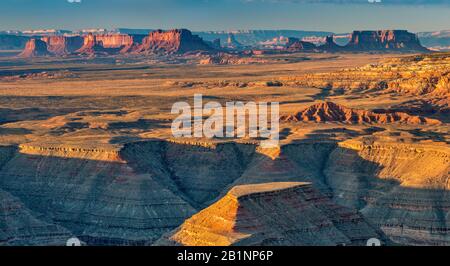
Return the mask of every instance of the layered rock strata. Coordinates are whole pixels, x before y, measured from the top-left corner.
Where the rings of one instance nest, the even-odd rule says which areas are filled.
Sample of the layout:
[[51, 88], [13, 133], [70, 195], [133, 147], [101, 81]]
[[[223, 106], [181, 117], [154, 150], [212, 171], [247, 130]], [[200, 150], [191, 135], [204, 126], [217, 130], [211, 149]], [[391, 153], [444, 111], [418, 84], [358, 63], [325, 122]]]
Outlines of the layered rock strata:
[[286, 183], [280, 182], [237, 186], [230, 190], [227, 195], [212, 205], [185, 221], [182, 225], [169, 235], [158, 241], [157, 245], [171, 244], [193, 246], [215, 246], [242, 245], [249, 246], [253, 245], [262, 246], [287, 245], [291, 246], [300, 245], [318, 245], [322, 246], [351, 245], [359, 245], [371, 238], [383, 239], [382, 234], [365, 222], [360, 214], [334, 204], [330, 200], [319, 193], [306, 183]]

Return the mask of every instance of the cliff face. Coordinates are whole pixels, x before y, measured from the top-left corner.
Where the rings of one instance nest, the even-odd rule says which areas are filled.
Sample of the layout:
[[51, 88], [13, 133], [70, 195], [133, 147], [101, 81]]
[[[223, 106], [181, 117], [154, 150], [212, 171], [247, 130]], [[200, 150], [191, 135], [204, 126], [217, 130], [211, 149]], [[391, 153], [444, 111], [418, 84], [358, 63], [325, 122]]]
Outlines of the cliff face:
[[343, 50], [343, 48], [344, 47], [340, 46], [334, 42], [334, 37], [332, 36], [327, 36], [324, 44], [319, 46], [319, 49], [323, 51], [330, 52], [335, 52]]
[[419, 40], [416, 35], [405, 30], [381, 30], [379, 31], [354, 31], [351, 36], [351, 41], [344, 47], [348, 50], [357, 51], [385, 50], [406, 51], [429, 51], [421, 45]]
[[383, 235], [368, 224], [360, 214], [334, 204], [326, 197], [320, 194], [307, 183], [295, 182], [278, 182], [272, 183], [257, 184], [236, 186], [224, 197], [214, 204], [190, 218], [171, 234], [158, 241], [157, 245], [215, 246], [242, 245], [247, 246], [306, 245], [336, 246], [341, 244], [350, 245], [361, 244], [365, 240], [372, 238], [384, 239]]
[[125, 34], [107, 34], [105, 35], [96, 35], [96, 40], [97, 44], [101, 44], [104, 48], [122, 48], [126, 46], [130, 46], [133, 45], [134, 41], [133, 36]]
[[313, 43], [302, 41], [297, 38], [288, 38], [287, 44], [286, 45], [286, 49], [289, 51], [294, 51], [292, 52], [299, 51], [312, 51], [316, 49], [316, 47]]
[[79, 49], [83, 46], [84, 40], [81, 36], [70, 36], [72, 37], [64, 36], [46, 36], [48, 37], [43, 37], [41, 40], [45, 42], [47, 46], [48, 51], [56, 55], [67, 55], [72, 53]]
[[167, 54], [180, 53], [184, 53], [192, 51], [209, 51], [214, 49], [196, 35], [193, 35], [189, 30], [183, 29], [174, 29], [176, 30], [164, 31], [160, 30], [152, 32], [145, 38], [143, 40], [141, 45], [135, 49], [135, 52], [152, 53], [162, 53]]
[[[104, 55], [117, 53], [124, 47], [118, 46], [120, 47], [111, 47], [123, 40], [119, 37], [116, 39], [112, 37], [105, 37], [105, 35], [97, 35], [89, 34], [84, 37], [84, 43], [82, 47], [75, 52], [79, 54], [91, 56], [99, 54], [104, 54]], [[105, 41], [106, 45], [107, 46], [102, 42]]]
[[26, 44], [25, 49], [17, 56], [24, 58], [36, 57], [41, 56], [46, 56], [50, 55], [50, 54], [47, 49], [47, 45], [45, 42], [38, 39], [30, 39]]

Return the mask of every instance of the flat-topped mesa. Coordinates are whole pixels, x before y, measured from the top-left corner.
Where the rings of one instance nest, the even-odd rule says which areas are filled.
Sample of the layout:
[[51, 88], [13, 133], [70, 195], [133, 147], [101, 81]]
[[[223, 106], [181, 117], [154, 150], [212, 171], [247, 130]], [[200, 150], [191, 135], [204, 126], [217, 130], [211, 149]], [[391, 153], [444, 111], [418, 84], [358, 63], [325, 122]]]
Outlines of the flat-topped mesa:
[[344, 48], [349, 51], [390, 51], [413, 52], [426, 52], [430, 50], [422, 46], [417, 36], [416, 35], [405, 30], [380, 30], [376, 31], [354, 31], [351, 36], [350, 42]]
[[[84, 37], [84, 42], [82, 47], [75, 52], [82, 55], [88, 55], [90, 56], [98, 54], [106, 54], [104, 55], [118, 53], [121, 49], [123, 47], [115, 47], [113, 48], [109, 47], [105, 47], [102, 41], [102, 40], [106, 41], [108, 39], [101, 36], [103, 35], [98, 36], [91, 33], [85, 36]], [[113, 41], [111, 41], [107, 44], [112, 45]]]
[[382, 113], [380, 112], [376, 113], [371, 111], [359, 109], [353, 109], [331, 102], [325, 102], [321, 103], [315, 104], [302, 110], [294, 115], [281, 116], [281, 121], [288, 122], [299, 122], [301, 121], [306, 122], [310, 121], [319, 122], [337, 122], [357, 124], [358, 123], [377, 123], [384, 124], [393, 123], [416, 124], [438, 125], [442, 123], [438, 120], [409, 115], [401, 112], [388, 112]]
[[124, 34], [105, 34], [101, 35], [96, 35], [96, 39], [97, 43], [102, 45], [105, 48], [116, 48], [131, 47], [134, 43], [134, 39], [132, 35]]
[[44, 56], [49, 56], [50, 54], [48, 51], [47, 45], [44, 41], [37, 39], [33, 39], [35, 38], [29, 40], [26, 44], [25, 48], [17, 57], [28, 58]]
[[79, 36], [46, 36], [41, 38], [41, 40], [45, 42], [47, 44], [47, 48], [49, 52], [55, 55], [61, 56], [66, 55], [73, 53], [82, 47], [84, 43], [84, 41], [83, 37]]
[[141, 53], [158, 53], [167, 54], [184, 53], [196, 51], [210, 51], [215, 50], [198, 36], [192, 34], [189, 30], [185, 29], [173, 29], [175, 30], [164, 31], [160, 30], [152, 32], [148, 36], [144, 38], [141, 45], [136, 48], [134, 52]]
[[317, 48], [313, 43], [302, 41], [297, 38], [289, 37], [286, 44], [286, 50], [294, 52], [301, 51], [313, 51]]
[[322, 245], [333, 246], [341, 244], [350, 245], [359, 245], [373, 237], [383, 239], [382, 234], [367, 223], [359, 213], [334, 204], [326, 197], [314, 189], [309, 183], [293, 182], [277, 182], [236, 186], [229, 191], [227, 195], [212, 205], [188, 219], [181, 226], [157, 241], [156, 245], [216, 246], [242, 245], [246, 246], [283, 245]]

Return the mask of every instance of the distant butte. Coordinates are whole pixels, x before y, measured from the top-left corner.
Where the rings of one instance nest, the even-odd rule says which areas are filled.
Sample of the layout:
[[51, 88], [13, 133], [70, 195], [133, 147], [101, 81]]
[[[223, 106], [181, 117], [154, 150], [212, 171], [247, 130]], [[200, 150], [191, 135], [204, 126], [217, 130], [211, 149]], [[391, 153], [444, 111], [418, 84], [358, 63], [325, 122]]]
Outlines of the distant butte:
[[[147, 35], [117, 34], [93, 34], [70, 36], [44, 36], [39, 40], [46, 43], [47, 48], [40, 42], [38, 48], [32, 48], [37, 44], [30, 42], [23, 52], [19, 57], [34, 57], [52, 55], [56, 56], [77, 55], [89, 55], [141, 54], [145, 55], [154, 54], [182, 54], [199, 51], [204, 52], [221, 52], [220, 39], [213, 42], [205, 41], [197, 35], [186, 29], [175, 29], [166, 31], [160, 30], [151, 32]], [[303, 41], [297, 38], [288, 37], [285, 47], [285, 51], [292, 52], [428, 52], [427, 48], [423, 47], [416, 35], [405, 30], [380, 30], [378, 31], [355, 31], [351, 34], [350, 41], [347, 45], [341, 46], [335, 43], [332, 36], [327, 37], [324, 44], [317, 46], [312, 43]], [[230, 33], [225, 48], [233, 50], [238, 50], [245, 46], [237, 42], [233, 35]], [[29, 52], [35, 49], [40, 51]]]
[[38, 39], [30, 39], [26, 44], [25, 48], [18, 56], [23, 58], [27, 58], [45, 56], [49, 56], [51, 52], [48, 52], [48, 48], [46, 43], [45, 42]]

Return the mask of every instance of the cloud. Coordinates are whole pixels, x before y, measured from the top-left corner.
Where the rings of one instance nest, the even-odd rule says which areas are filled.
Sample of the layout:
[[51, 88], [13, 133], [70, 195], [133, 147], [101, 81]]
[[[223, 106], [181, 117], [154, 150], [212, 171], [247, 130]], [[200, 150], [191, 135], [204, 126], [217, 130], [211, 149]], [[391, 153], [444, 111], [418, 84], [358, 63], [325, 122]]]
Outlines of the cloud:
[[81, 0], [67, 0], [67, 2], [72, 4], [76, 3], [80, 3], [83, 1]]

